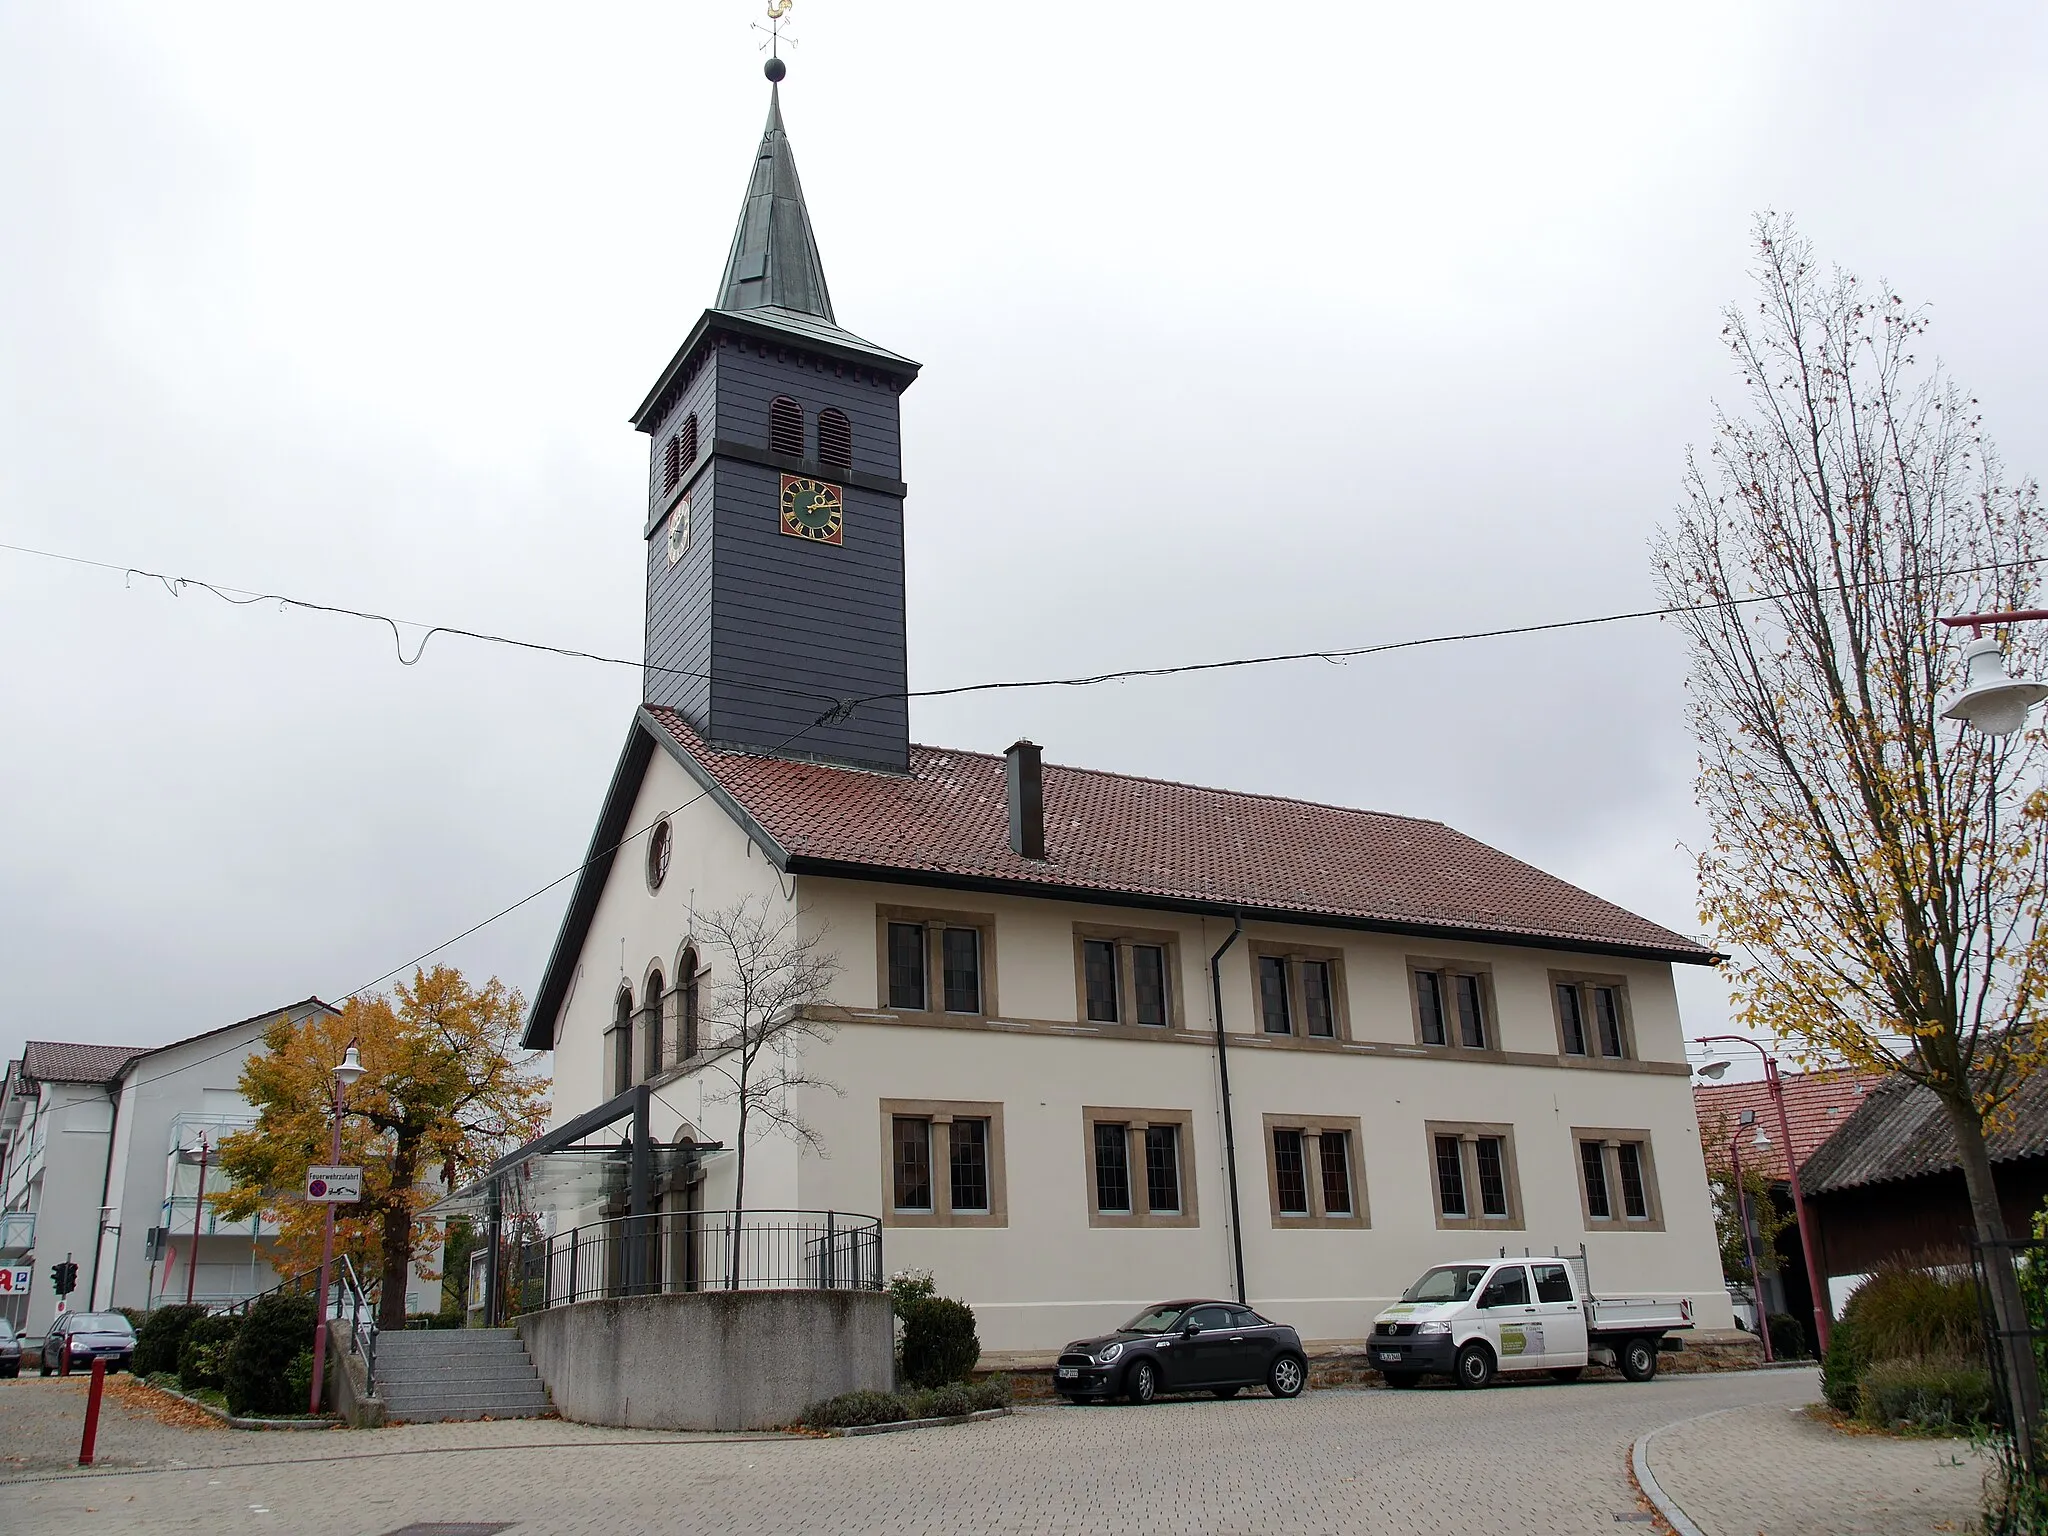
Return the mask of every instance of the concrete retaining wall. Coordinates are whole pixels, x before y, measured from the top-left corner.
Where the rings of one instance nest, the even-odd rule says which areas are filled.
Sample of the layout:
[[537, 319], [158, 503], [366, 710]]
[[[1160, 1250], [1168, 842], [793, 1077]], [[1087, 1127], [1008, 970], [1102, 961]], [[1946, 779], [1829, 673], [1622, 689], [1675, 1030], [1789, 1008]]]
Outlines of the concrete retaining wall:
[[695, 1430], [764, 1429], [789, 1424], [813, 1401], [856, 1389], [890, 1390], [893, 1380], [893, 1323], [887, 1293], [840, 1290], [713, 1291], [580, 1302], [522, 1316], [516, 1328], [563, 1418], [613, 1426]]

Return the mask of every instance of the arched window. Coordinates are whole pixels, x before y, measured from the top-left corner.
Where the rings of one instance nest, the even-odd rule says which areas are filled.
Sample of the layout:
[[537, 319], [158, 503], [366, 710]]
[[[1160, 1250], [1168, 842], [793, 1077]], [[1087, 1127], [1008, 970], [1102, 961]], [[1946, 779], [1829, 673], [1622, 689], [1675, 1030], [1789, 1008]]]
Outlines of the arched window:
[[680, 442], [679, 455], [682, 469], [687, 469], [693, 465], [698, 455], [698, 418], [692, 413], [686, 417], [679, 434]]
[[614, 1017], [610, 1031], [611, 1061], [614, 1094], [626, 1092], [633, 1085], [632, 1068], [633, 1001], [630, 987], [622, 986], [616, 998]]
[[770, 448], [775, 452], [801, 458], [804, 451], [804, 415], [802, 407], [787, 396], [777, 396], [771, 401], [769, 409]]
[[818, 456], [821, 463], [827, 466], [845, 469], [852, 468], [852, 428], [849, 418], [842, 412], [834, 408], [827, 408], [820, 413], [818, 419]]
[[652, 1078], [663, 1069], [663, 995], [665, 988], [662, 973], [657, 969], [649, 974], [644, 987], [640, 1027], [643, 1032], [645, 1064], [644, 1078]]
[[673, 434], [663, 446], [663, 492], [674, 490], [680, 481], [683, 461], [680, 438]]
[[695, 1056], [699, 1049], [699, 961], [695, 948], [686, 948], [678, 963], [679, 1019], [679, 1060], [687, 1060]]

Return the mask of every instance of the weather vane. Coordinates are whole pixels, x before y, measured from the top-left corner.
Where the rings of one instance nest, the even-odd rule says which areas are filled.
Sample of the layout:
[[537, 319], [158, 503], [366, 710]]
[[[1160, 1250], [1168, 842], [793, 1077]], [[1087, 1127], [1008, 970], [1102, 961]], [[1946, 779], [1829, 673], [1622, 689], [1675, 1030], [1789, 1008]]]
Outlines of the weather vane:
[[752, 24], [753, 29], [767, 34], [768, 41], [761, 45], [771, 53], [764, 66], [764, 72], [771, 82], [779, 82], [786, 75], [786, 66], [779, 56], [779, 45], [786, 40], [794, 47], [798, 39], [783, 33], [784, 19], [795, 0], [768, 0], [767, 9], [769, 24], [765, 26], [758, 22]]

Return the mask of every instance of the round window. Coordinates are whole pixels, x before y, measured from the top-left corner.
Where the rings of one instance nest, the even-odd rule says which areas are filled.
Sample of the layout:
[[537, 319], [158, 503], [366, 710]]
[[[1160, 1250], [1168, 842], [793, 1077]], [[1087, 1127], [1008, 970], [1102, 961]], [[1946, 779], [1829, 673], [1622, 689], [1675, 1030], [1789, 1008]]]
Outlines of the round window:
[[658, 891], [665, 879], [669, 866], [672, 848], [672, 834], [670, 822], [665, 819], [655, 827], [650, 835], [647, 857], [647, 879], [650, 891]]

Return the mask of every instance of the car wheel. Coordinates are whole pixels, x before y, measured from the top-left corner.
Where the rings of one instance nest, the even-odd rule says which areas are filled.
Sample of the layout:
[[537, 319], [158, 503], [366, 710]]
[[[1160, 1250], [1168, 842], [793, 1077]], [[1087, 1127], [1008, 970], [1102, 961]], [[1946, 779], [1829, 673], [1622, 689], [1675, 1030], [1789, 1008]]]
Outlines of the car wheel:
[[1581, 1376], [1583, 1367], [1556, 1368], [1549, 1372], [1550, 1377], [1555, 1381], [1566, 1383], [1577, 1381]]
[[1218, 1399], [1229, 1399], [1235, 1397], [1241, 1389], [1239, 1385], [1231, 1385], [1212, 1388], [1212, 1395]]
[[1619, 1353], [1620, 1369], [1625, 1378], [1633, 1382], [1646, 1382], [1654, 1378], [1658, 1365], [1656, 1341], [1645, 1337], [1635, 1337], [1626, 1341]]
[[1407, 1389], [1417, 1386], [1423, 1373], [1410, 1370], [1382, 1371], [1383, 1379], [1390, 1388]]
[[1306, 1384], [1306, 1366], [1301, 1357], [1291, 1354], [1282, 1354], [1274, 1360], [1267, 1374], [1267, 1389], [1275, 1398], [1293, 1398], [1299, 1395]]
[[1144, 1405], [1153, 1402], [1157, 1394], [1158, 1380], [1156, 1365], [1148, 1359], [1140, 1359], [1128, 1369], [1125, 1380], [1125, 1394], [1129, 1402], [1136, 1405]]
[[1474, 1390], [1488, 1387], [1494, 1379], [1496, 1364], [1492, 1352], [1485, 1344], [1475, 1341], [1465, 1345], [1457, 1354], [1455, 1366], [1456, 1379], [1461, 1387]]
[[41, 1377], [47, 1378], [53, 1374], [53, 1369], [48, 1363], [46, 1358], [39, 1359], [39, 1373]]

